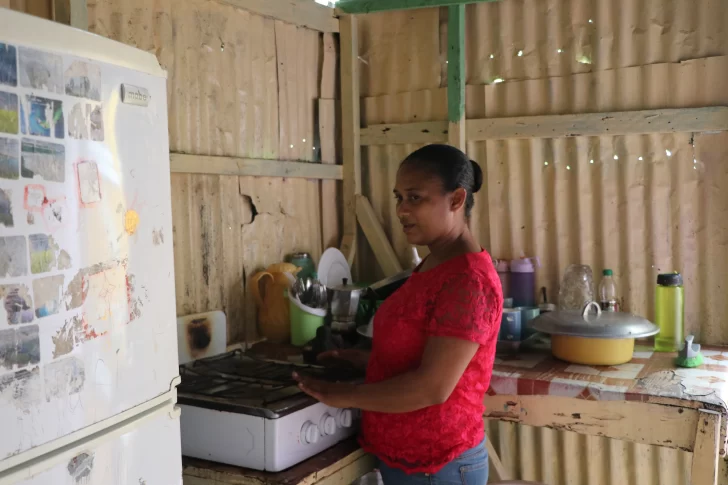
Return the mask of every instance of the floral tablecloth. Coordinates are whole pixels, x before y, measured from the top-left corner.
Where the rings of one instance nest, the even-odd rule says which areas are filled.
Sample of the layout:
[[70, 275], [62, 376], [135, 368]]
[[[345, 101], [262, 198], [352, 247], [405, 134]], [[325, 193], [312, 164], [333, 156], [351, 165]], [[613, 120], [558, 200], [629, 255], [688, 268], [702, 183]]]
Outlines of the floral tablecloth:
[[726, 455], [726, 433], [728, 425], [728, 348], [712, 347], [703, 347], [704, 364], [694, 369], [677, 368], [674, 364], [675, 354], [653, 352], [652, 347], [637, 345], [631, 362], [615, 366], [588, 366], [571, 364], [555, 359], [541, 343], [540, 348], [525, 350], [511, 356], [501, 356], [496, 358], [489, 395], [547, 395], [589, 400], [653, 402], [658, 398], [662, 403], [679, 406], [708, 409], [722, 413], [721, 455]]

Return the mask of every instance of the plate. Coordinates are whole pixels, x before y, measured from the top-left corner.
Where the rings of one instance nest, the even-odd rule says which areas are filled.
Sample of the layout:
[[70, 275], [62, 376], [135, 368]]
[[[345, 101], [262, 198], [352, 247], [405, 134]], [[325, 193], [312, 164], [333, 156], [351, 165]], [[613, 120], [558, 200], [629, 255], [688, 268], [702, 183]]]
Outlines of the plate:
[[350, 285], [352, 282], [352, 275], [347, 261], [344, 255], [337, 248], [329, 248], [323, 254], [320, 260], [317, 271], [320, 282], [327, 287], [337, 286], [342, 284], [343, 279], [347, 279]]
[[367, 325], [358, 326], [356, 330], [359, 335], [371, 339], [373, 338], [373, 334], [371, 325]]

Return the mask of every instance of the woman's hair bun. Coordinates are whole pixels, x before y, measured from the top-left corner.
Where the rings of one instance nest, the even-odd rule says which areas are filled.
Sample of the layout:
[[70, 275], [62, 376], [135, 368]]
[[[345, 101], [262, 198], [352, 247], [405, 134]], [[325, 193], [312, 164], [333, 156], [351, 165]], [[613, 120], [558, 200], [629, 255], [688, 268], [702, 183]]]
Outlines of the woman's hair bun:
[[471, 165], [473, 170], [474, 180], [472, 192], [477, 193], [482, 188], [483, 180], [483, 173], [480, 167], [476, 161], [470, 160]]

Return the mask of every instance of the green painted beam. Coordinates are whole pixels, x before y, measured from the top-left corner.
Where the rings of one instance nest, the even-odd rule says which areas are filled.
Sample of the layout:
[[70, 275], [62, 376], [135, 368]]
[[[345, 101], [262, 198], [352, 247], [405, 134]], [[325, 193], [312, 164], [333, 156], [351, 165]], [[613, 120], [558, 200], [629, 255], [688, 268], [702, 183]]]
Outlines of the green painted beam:
[[363, 14], [384, 11], [412, 9], [463, 5], [484, 2], [494, 2], [499, 0], [338, 0], [336, 6], [338, 11], [348, 14]]
[[465, 5], [448, 6], [448, 48], [447, 55], [448, 87], [447, 91], [448, 107], [448, 116], [450, 122], [456, 123], [462, 120], [465, 110], [465, 91], [466, 87], [465, 70]]

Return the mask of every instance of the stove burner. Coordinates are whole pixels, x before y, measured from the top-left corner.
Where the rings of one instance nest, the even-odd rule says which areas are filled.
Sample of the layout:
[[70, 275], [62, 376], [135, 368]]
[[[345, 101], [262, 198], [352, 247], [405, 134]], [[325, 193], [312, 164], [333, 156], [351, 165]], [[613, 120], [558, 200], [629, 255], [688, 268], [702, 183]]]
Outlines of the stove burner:
[[352, 381], [361, 378], [362, 374], [349, 368], [326, 368], [260, 360], [244, 355], [240, 349], [210, 358], [194, 361], [180, 366], [181, 383], [178, 389], [179, 403], [194, 406], [261, 416], [273, 419], [286, 415], [313, 404], [317, 401], [301, 391], [291, 376], [294, 371], [301, 374], [328, 381]]

